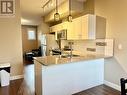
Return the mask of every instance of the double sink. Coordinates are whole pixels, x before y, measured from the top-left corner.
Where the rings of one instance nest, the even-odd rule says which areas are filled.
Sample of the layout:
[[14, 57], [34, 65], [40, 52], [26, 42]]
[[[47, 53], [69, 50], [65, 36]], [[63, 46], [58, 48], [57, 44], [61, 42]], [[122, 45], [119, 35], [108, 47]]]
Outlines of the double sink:
[[73, 54], [71, 55], [61, 55], [61, 58], [69, 58], [76, 57], [80, 57], [80, 55]]
[[[77, 54], [73, 54], [70, 50], [71, 49], [67, 50], [66, 50], [65, 49], [63, 53], [62, 51], [58, 49], [56, 50], [52, 50], [54, 56], [55, 55], [59, 55], [61, 59], [62, 58], [72, 58], [79, 57], [81, 56]], [[69, 53], [65, 52], [67, 53], [64, 52], [67, 51], [69, 51]]]

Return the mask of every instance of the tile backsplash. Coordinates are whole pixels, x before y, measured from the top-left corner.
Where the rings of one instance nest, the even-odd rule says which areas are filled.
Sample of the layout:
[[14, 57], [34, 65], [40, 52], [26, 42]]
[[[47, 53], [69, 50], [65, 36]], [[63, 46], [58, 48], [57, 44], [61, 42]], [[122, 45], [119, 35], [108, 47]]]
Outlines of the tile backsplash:
[[[95, 40], [85, 40], [77, 41], [73, 41], [74, 44], [72, 46], [74, 51], [77, 51], [82, 53], [83, 54], [103, 54], [113, 56], [113, 39], [97, 39]], [[71, 42], [69, 41], [63, 41], [62, 44], [64, 48], [64, 45], [68, 45], [68, 42]]]

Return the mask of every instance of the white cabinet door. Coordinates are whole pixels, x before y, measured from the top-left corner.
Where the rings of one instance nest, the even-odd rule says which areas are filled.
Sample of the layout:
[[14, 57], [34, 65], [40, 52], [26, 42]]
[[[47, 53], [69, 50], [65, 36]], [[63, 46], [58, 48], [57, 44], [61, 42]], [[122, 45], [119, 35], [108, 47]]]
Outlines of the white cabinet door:
[[73, 23], [73, 27], [74, 31], [73, 34], [74, 32], [74, 38], [75, 40], [82, 39], [82, 19], [83, 18], [79, 17], [75, 19], [74, 19], [72, 23]]
[[86, 16], [82, 16], [82, 39], [95, 39], [96, 31], [96, 16], [94, 15], [84, 15]]
[[73, 22], [68, 22], [67, 27], [67, 40], [74, 40], [75, 39], [75, 35], [73, 26]]
[[106, 19], [105, 18], [94, 15], [88, 14], [89, 15], [82, 16], [82, 39], [104, 39], [106, 35]]
[[94, 15], [87, 15], [73, 19], [73, 22], [71, 22], [71, 25], [70, 25], [72, 29], [71, 28], [69, 33], [72, 35], [69, 37], [70, 38], [74, 40], [90, 39], [95, 39], [96, 31], [96, 26], [95, 28], [96, 22], [95, 18], [96, 20], [96, 16]]
[[82, 19], [82, 39], [88, 39], [88, 25], [89, 21], [88, 20], [88, 16], [83, 16]]

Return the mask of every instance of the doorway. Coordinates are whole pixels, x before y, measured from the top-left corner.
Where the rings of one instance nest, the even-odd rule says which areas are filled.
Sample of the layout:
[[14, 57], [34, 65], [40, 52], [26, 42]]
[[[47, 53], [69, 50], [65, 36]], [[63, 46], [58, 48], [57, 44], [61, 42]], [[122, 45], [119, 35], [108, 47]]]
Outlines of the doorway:
[[25, 64], [30, 64], [34, 62], [32, 62], [33, 58], [33, 52], [31, 51], [34, 51], [38, 49], [37, 38], [37, 26], [23, 25], [21, 26], [22, 36], [22, 48], [23, 56], [23, 60]]

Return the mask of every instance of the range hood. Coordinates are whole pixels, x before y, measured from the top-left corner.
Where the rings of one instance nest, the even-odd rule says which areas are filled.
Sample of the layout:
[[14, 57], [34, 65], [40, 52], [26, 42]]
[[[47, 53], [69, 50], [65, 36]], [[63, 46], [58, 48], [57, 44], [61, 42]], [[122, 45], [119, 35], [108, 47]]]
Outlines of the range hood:
[[[83, 0], [79, 1], [81, 0], [70, 0], [72, 1], [71, 4], [71, 10], [72, 16], [74, 16], [83, 12], [84, 8], [84, 3], [86, 0]], [[69, 14], [69, 9], [70, 5], [69, 7], [70, 3], [69, 5], [69, 0], [66, 0], [66, 1], [62, 3], [62, 4], [58, 6], [58, 10], [60, 15], [61, 20], [62, 19], [66, 18]], [[45, 16], [44, 17], [44, 21], [49, 23], [54, 21], [54, 17], [55, 9], [53, 10], [48, 14]], [[84, 2], [80, 2], [82, 1], [83, 1]]]

